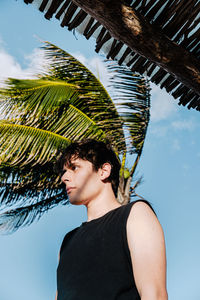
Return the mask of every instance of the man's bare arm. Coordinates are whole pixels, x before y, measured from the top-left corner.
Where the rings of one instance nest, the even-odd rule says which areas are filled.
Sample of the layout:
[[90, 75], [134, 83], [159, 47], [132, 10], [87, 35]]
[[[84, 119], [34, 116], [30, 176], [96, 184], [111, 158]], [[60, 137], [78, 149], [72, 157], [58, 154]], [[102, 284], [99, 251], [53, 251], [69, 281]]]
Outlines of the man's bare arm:
[[[59, 252], [58, 259], [58, 264], [60, 260], [60, 250]], [[55, 300], [57, 300], [58, 292], [57, 290], [56, 293]]]
[[163, 230], [157, 218], [149, 206], [143, 202], [138, 202], [133, 205], [127, 223], [127, 233], [128, 243], [131, 255], [134, 276], [137, 288], [141, 298], [141, 300], [167, 300], [168, 298], [166, 288], [166, 263], [165, 244]]
[[56, 293], [55, 300], [57, 300], [57, 290]]

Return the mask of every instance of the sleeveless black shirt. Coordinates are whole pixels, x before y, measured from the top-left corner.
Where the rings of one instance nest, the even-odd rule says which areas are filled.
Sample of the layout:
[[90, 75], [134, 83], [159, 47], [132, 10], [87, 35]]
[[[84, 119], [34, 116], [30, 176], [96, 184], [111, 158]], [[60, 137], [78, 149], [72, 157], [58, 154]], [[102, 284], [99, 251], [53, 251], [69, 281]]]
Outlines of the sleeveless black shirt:
[[127, 221], [131, 208], [136, 201], [110, 211], [101, 217], [88, 222], [84, 222], [80, 227], [78, 227], [66, 234], [62, 243], [60, 251], [60, 259], [57, 270], [57, 280], [58, 300], [141, 300], [135, 284], [130, 254], [128, 246], [126, 228]]

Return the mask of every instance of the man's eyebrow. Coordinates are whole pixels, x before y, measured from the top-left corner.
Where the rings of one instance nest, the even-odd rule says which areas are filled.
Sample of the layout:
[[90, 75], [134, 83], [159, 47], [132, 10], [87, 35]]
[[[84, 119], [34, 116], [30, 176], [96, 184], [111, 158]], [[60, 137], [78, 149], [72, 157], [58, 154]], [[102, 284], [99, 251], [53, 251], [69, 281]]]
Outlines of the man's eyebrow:
[[67, 163], [69, 164], [66, 165], [66, 168], [70, 168], [70, 167], [74, 166], [74, 165], [76, 162], [71, 161]]
[[74, 166], [75, 165], [80, 164], [79, 161], [73, 161], [69, 163], [71, 164], [70, 165]]
[[69, 162], [63, 166], [62, 173], [63, 174], [68, 170], [66, 169], [70, 169], [74, 167], [74, 166], [79, 164], [79, 163], [75, 161], [73, 162]]

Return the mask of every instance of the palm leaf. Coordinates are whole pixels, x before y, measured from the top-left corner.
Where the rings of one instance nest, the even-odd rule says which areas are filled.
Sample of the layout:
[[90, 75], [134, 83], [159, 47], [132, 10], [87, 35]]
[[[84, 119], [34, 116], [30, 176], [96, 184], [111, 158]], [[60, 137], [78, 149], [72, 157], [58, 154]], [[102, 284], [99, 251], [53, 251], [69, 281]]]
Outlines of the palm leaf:
[[108, 139], [112, 132], [106, 132], [105, 128], [101, 129], [99, 125], [84, 113], [80, 110], [78, 109], [74, 106], [70, 104], [68, 110], [57, 120], [54, 119], [52, 123], [48, 122], [48, 129], [54, 132], [63, 136], [67, 137], [72, 140], [79, 140], [83, 138], [94, 138], [104, 140]]
[[2, 120], [0, 123], [0, 145], [1, 149], [0, 156], [0, 164], [7, 163], [11, 166], [32, 164], [33, 165], [37, 163], [43, 164], [48, 161], [49, 161], [58, 154], [60, 149], [69, 145], [71, 141], [67, 138], [51, 132], [40, 129], [22, 125], [8, 123], [8, 121]]
[[55, 110], [64, 104], [68, 105], [70, 99], [74, 97], [78, 97], [77, 91], [79, 86], [71, 84], [64, 81], [58, 80], [49, 77], [45, 77], [47, 78], [30, 80], [16, 79], [9, 78], [6, 82], [8, 87], [0, 90], [1, 97], [5, 99], [3, 107], [2, 105], [2, 110], [8, 117], [14, 113], [15, 117], [18, 115], [30, 118], [38, 119], [42, 115], [53, 115]]
[[10, 210], [1, 214], [0, 215], [0, 230], [1, 230], [7, 233], [12, 233], [18, 229], [18, 228], [23, 226], [30, 225], [35, 219], [39, 220], [40, 218], [45, 212], [59, 204], [67, 204], [69, 200], [66, 200], [65, 196], [62, 192], [49, 198], [45, 200], [40, 201], [24, 207], [20, 207], [15, 209]]
[[84, 65], [68, 53], [67, 52], [48, 42], [45, 42], [42, 48], [44, 51], [45, 57], [47, 61], [46, 65], [48, 66], [47, 73], [51, 76], [63, 80], [67, 80], [68, 83], [74, 84], [78, 84], [79, 88], [80, 97], [72, 99], [70, 103], [79, 109], [83, 112], [94, 121], [108, 132], [112, 132], [113, 141], [120, 140], [120, 151], [121, 149], [125, 150], [125, 139], [122, 127], [123, 127], [123, 123], [119, 115], [114, 103], [112, 99], [99, 80], [95, 77], [91, 71], [87, 69]]
[[56, 172], [54, 167], [57, 156], [51, 161], [46, 163], [42, 165], [39, 164], [22, 166], [18, 165], [13, 167], [7, 163], [6, 164], [2, 163], [0, 166], [0, 176], [1, 180], [0, 189], [0, 197], [1, 209], [3, 209], [3, 206], [11, 206], [16, 203], [29, 203], [38, 199], [45, 199], [49, 197], [63, 189], [60, 178]]
[[7, 88], [0, 91], [1, 96], [9, 100], [4, 104], [3, 109], [13, 118], [12, 112], [14, 112], [16, 118], [16, 109], [20, 118], [20, 124], [27, 124], [43, 128], [44, 124], [47, 125], [49, 120], [53, 118], [57, 121], [60, 116], [60, 112], [67, 111], [70, 104], [72, 105], [93, 121], [110, 136], [111, 142], [117, 151], [125, 150], [125, 140], [122, 127], [123, 123], [109, 95], [103, 86], [89, 70], [77, 60], [66, 52], [52, 44], [46, 42], [44, 48], [47, 61], [45, 64], [49, 66], [46, 72], [46, 78], [43, 74], [38, 76], [43, 77], [37, 80], [21, 80], [9, 79], [7, 82]]
[[110, 80], [112, 89], [112, 98], [115, 103], [120, 115], [124, 122], [124, 131], [125, 129], [127, 140], [130, 142], [126, 145], [132, 153], [141, 154], [149, 121], [150, 119], [150, 90], [149, 85], [145, 78], [139, 75], [135, 74], [125, 66], [119, 66], [114, 62], [110, 63], [110, 61], [108, 65], [108, 70], [113, 74]]
[[[7, 231], [15, 231], [21, 226], [30, 224], [37, 218], [41, 216], [44, 212], [58, 204], [67, 204], [68, 200], [66, 190], [61, 182], [60, 177], [56, 174], [54, 166], [55, 165], [56, 157], [53, 160], [43, 165], [38, 164], [29, 166], [24, 166], [20, 167], [19, 165], [13, 167], [3, 164], [0, 165], [0, 175], [1, 179], [0, 192], [0, 196], [1, 208], [4, 212], [0, 216], [0, 229]], [[14, 207], [9, 211], [8, 207]]]
[[[82, 137], [90, 137], [97, 138], [100, 136], [104, 136], [104, 141], [106, 137], [105, 131], [107, 134], [107, 138], [113, 139], [113, 140], [113, 144], [118, 148], [120, 148], [120, 143], [124, 141], [122, 136], [120, 140], [121, 128], [121, 121], [117, 119], [115, 124], [119, 125], [118, 130], [120, 133], [117, 140], [114, 140], [113, 138], [114, 130], [106, 126], [105, 121], [97, 122], [93, 121], [91, 117], [87, 116], [87, 110], [88, 104], [84, 102], [84, 106], [80, 106], [80, 100], [76, 91], [77, 86], [71, 84], [67, 84], [63, 81], [58, 81], [47, 79], [49, 80], [22, 80], [10, 79], [7, 81], [8, 89], [2, 90], [2, 95], [9, 100], [4, 104], [3, 109], [7, 114], [9, 119], [10, 119], [16, 123], [23, 125], [23, 124], [55, 132], [64, 136], [70, 136], [74, 139], [78, 139]], [[97, 116], [94, 108], [93, 113], [93, 118]], [[13, 115], [15, 116], [15, 120], [12, 119]], [[115, 132], [117, 127], [115, 125]], [[99, 128], [101, 125], [102, 129]], [[78, 105], [80, 109], [77, 108]], [[86, 133], [86, 128], [88, 129]]]

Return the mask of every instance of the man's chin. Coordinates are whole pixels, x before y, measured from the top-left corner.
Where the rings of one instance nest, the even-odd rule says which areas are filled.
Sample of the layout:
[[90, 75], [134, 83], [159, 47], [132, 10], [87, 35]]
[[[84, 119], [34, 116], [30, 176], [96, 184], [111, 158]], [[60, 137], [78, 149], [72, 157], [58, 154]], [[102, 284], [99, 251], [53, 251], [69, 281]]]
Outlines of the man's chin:
[[79, 199], [72, 197], [69, 196], [69, 202], [73, 205], [81, 205], [82, 203], [80, 199], [78, 198]]

